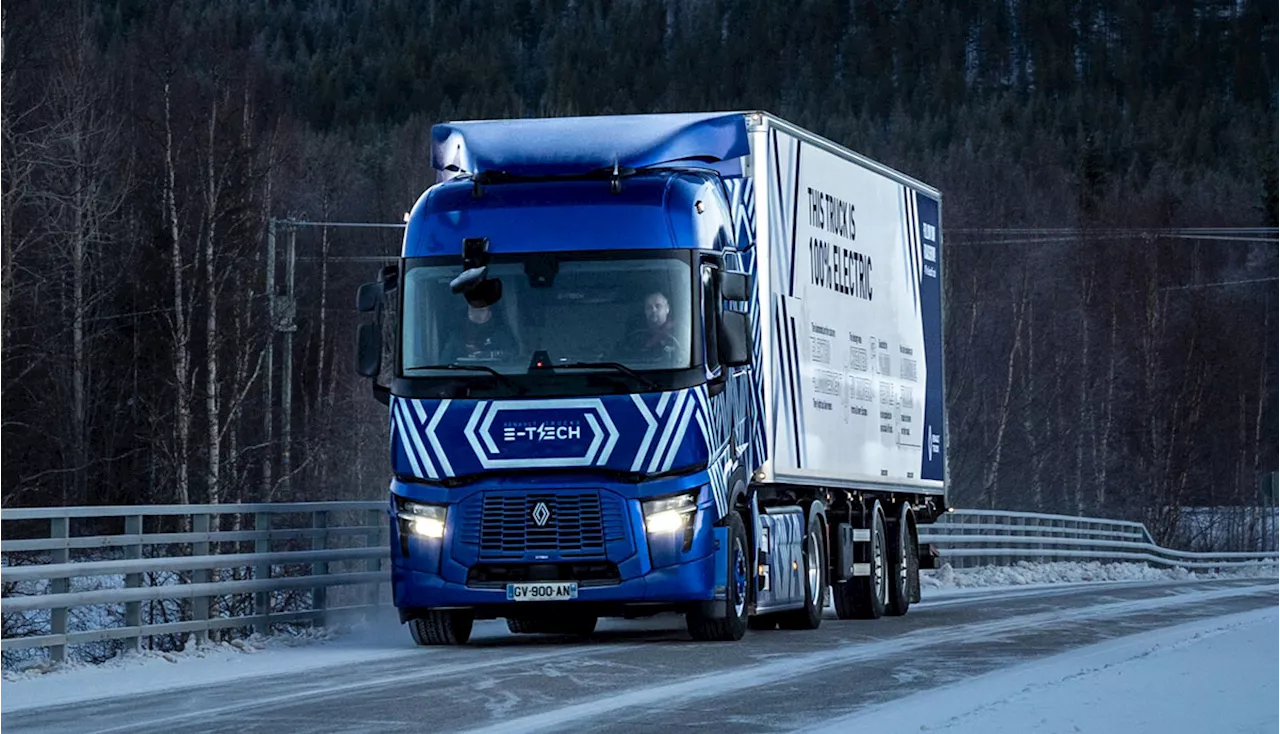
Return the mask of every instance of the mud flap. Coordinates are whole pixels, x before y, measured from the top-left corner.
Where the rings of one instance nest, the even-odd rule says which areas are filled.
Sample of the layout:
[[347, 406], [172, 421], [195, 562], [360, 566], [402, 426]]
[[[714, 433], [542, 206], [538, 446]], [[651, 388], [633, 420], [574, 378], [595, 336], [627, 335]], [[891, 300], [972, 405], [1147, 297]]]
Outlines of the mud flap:
[[727, 598], [729, 539], [729, 528], [724, 526], [715, 526], [714, 530], [715, 548], [715, 570], [713, 580], [713, 600], [698, 603], [702, 614], [707, 617], [718, 619], [726, 618], [728, 611], [725, 602]]
[[919, 568], [923, 570], [926, 569], [939, 569], [942, 565], [938, 548], [935, 544], [918, 545]]
[[843, 583], [854, 576], [855, 548], [853, 537], [855, 531], [850, 523], [837, 523], [836, 528], [836, 542], [832, 544], [834, 549], [831, 565], [831, 574], [833, 583]]

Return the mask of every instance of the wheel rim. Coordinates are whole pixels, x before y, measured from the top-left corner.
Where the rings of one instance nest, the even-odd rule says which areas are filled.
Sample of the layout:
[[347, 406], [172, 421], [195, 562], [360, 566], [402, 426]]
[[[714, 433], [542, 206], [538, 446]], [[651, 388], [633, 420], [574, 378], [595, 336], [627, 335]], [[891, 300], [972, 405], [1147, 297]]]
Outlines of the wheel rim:
[[882, 531], [876, 534], [876, 538], [873, 547], [874, 561], [873, 576], [876, 587], [876, 596], [883, 603], [887, 603], [887, 593], [884, 563], [884, 535]]
[[735, 614], [740, 617], [745, 609], [745, 601], [747, 585], [747, 571], [745, 554], [743, 550], [741, 540], [735, 540], [734, 551], [734, 581], [735, 593], [734, 606]]
[[806, 566], [810, 598], [816, 604], [820, 598], [821, 576], [820, 551], [817, 533], [811, 533], [809, 538], [807, 560]]

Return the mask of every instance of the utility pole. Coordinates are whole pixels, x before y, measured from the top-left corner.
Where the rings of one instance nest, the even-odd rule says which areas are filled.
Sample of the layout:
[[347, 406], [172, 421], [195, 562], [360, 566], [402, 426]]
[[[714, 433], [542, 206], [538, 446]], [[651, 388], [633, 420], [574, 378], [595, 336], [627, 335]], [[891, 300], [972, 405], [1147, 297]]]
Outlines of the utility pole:
[[292, 399], [293, 335], [297, 328], [296, 321], [295, 276], [297, 227], [290, 226], [288, 232], [288, 241], [286, 257], [286, 294], [282, 297], [284, 316], [280, 329], [284, 334], [281, 408], [283, 413], [281, 467], [281, 489], [288, 495], [291, 483]]
[[[275, 427], [274, 379], [275, 375], [275, 341], [277, 333], [283, 335], [280, 387], [281, 392], [280, 407], [282, 414], [279, 456], [281, 474], [278, 484], [287, 497], [291, 488], [292, 462], [292, 403], [294, 358], [293, 351], [293, 338], [297, 328], [297, 302], [295, 289], [297, 256], [297, 231], [299, 227], [388, 228], [403, 229], [405, 225], [392, 223], [320, 222], [268, 218], [265, 275], [270, 334], [266, 347], [265, 364], [263, 429], [268, 452], [263, 462], [262, 477], [262, 499], [267, 502], [274, 497], [274, 468], [277, 454], [273, 442]], [[277, 293], [277, 254], [276, 241], [277, 229], [282, 224], [287, 233], [285, 259], [284, 294]], [[386, 263], [397, 259], [397, 255], [330, 257], [330, 261]], [[303, 257], [302, 261], [312, 261], [315, 257]]]
[[266, 259], [265, 268], [266, 278], [265, 289], [268, 323], [270, 329], [266, 346], [265, 365], [263, 427], [267, 450], [262, 463], [262, 485], [260, 498], [264, 501], [270, 497], [272, 488], [274, 453], [271, 449], [274, 431], [274, 402], [273, 389], [276, 319], [276, 293], [275, 272], [276, 250], [276, 220], [269, 217], [267, 227]]

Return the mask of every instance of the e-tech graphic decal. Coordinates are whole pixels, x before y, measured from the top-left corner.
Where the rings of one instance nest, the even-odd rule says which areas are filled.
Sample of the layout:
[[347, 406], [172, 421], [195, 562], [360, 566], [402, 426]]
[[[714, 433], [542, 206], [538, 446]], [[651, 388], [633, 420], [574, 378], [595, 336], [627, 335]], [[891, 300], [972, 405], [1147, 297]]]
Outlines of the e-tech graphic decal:
[[526, 401], [489, 401], [476, 404], [462, 433], [484, 469], [592, 466], [606, 466], [620, 435], [601, 398], [539, 400], [534, 407]]
[[[705, 465], [721, 514], [727, 505], [726, 482], [736, 465], [739, 446], [745, 446], [745, 409], [739, 406], [750, 398], [747, 390], [727, 389], [712, 401], [703, 386], [670, 392], [566, 399], [477, 401], [457, 400], [424, 400], [393, 397], [391, 401], [392, 457], [397, 473], [433, 479], [468, 475], [491, 469], [594, 468], [661, 474], [687, 467]], [[730, 445], [735, 435], [740, 443]]]
[[799, 468], [805, 467], [805, 413], [800, 406], [803, 394], [798, 351], [797, 321], [803, 321], [802, 302], [796, 298], [796, 279], [795, 274], [797, 255], [796, 235], [799, 200], [801, 142], [775, 130], [769, 135], [769, 176], [768, 185], [769, 207], [773, 215], [769, 217], [769, 238], [772, 255], [772, 281], [770, 290], [774, 300], [771, 304], [774, 352], [773, 356], [778, 366], [773, 375], [773, 412], [776, 432], [772, 444], [776, 458]]
[[755, 187], [753, 180], [739, 177], [725, 181], [730, 193], [730, 204], [733, 217], [737, 249], [732, 258], [726, 256], [726, 264], [748, 275], [750, 299], [747, 303], [752, 339], [753, 358], [750, 373], [750, 387], [737, 400], [731, 414], [746, 417], [748, 424], [746, 451], [741, 455], [749, 473], [755, 471], [768, 459], [769, 451], [764, 423], [763, 398], [762, 348], [760, 306], [757, 287], [758, 283], [757, 250], [754, 234], [756, 230]]

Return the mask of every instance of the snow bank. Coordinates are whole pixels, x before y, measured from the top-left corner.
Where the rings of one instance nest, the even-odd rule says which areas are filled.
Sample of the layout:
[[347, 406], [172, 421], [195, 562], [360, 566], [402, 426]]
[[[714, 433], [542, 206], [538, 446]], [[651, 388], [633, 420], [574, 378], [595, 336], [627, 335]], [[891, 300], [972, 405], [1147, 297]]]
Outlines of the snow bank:
[[335, 627], [302, 628], [293, 633], [264, 636], [255, 634], [226, 642], [212, 642], [198, 646], [194, 644], [182, 651], [161, 651], [143, 650], [136, 652], [122, 652], [101, 663], [70, 660], [60, 664], [53, 663], [46, 658], [35, 659], [15, 666], [13, 670], [4, 671], [3, 680], [10, 683], [39, 678], [51, 673], [68, 674], [86, 670], [127, 670], [142, 667], [150, 667], [162, 662], [173, 663], [195, 660], [222, 660], [267, 651], [328, 642], [343, 636], [345, 630]]
[[69, 662], [57, 665], [39, 660], [3, 674], [1, 688], [5, 712], [142, 693], [152, 693], [172, 689], [213, 685], [250, 677], [284, 674], [295, 674], [419, 654], [397, 622], [394, 610], [389, 608], [362, 619], [323, 628], [299, 629], [291, 633], [263, 637], [257, 636], [201, 646], [191, 645], [182, 652], [146, 651], [120, 654], [100, 664]]
[[1138, 563], [1066, 562], [1036, 563], [1021, 561], [1009, 566], [986, 566], [969, 569], [954, 569], [948, 564], [935, 571], [922, 571], [921, 586], [927, 589], [976, 588], [1093, 582], [1137, 581], [1171, 581], [1228, 578], [1272, 578], [1280, 574], [1280, 567], [1275, 563], [1259, 563], [1222, 571], [1194, 572], [1181, 567], [1157, 568]]

